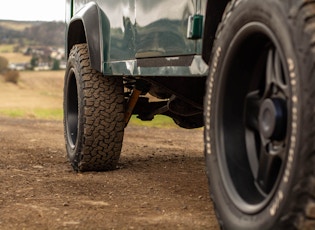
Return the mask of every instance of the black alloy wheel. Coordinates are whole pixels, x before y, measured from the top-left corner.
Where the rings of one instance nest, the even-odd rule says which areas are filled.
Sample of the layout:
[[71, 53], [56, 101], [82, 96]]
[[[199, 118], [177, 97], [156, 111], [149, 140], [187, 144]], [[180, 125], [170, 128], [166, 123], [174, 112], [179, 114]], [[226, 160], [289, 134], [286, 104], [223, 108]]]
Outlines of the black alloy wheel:
[[[205, 99], [205, 153], [211, 196], [215, 204], [217, 216], [223, 229], [304, 229], [312, 223], [313, 214], [308, 212], [309, 207], [315, 208], [314, 195], [314, 154], [314, 121], [307, 103], [314, 98], [315, 87], [306, 82], [306, 78], [315, 81], [311, 73], [315, 64], [310, 64], [304, 60], [294, 40], [301, 28], [297, 28], [285, 20], [285, 14], [289, 5], [277, 0], [260, 1], [256, 0], [238, 0], [230, 3], [226, 9], [225, 15], [218, 31], [213, 51], [210, 72], [207, 84], [207, 93]], [[309, 49], [309, 43], [304, 43], [303, 50], [315, 60], [313, 51]], [[315, 13], [310, 6], [301, 9], [298, 13], [303, 16], [310, 12]], [[290, 6], [295, 9], [298, 2]], [[304, 34], [305, 38], [309, 38], [309, 34]], [[302, 183], [307, 186], [301, 189]], [[299, 201], [303, 193], [304, 199]]]

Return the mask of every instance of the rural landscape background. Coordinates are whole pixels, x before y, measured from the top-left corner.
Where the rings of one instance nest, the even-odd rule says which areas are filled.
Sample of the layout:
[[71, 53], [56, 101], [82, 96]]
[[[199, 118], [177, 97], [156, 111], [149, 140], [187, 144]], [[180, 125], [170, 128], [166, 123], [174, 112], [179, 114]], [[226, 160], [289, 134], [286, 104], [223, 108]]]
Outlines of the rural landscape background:
[[13, 117], [39, 118], [54, 119], [62, 120], [62, 96], [63, 82], [65, 63], [64, 50], [65, 24], [62, 22], [33, 22], [0, 20], [0, 89], [1, 93], [0, 102], [0, 115], [5, 115]]

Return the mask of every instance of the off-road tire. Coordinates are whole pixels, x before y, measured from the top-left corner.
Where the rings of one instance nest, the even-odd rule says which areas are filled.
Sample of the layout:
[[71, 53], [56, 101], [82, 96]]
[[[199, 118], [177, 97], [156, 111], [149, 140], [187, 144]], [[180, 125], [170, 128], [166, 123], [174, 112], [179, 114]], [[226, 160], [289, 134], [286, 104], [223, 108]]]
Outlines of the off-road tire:
[[74, 169], [78, 171], [98, 171], [111, 170], [115, 168], [120, 156], [122, 146], [125, 123], [124, 122], [124, 98], [122, 77], [105, 76], [101, 73], [91, 68], [87, 44], [79, 44], [73, 46], [69, 55], [65, 77], [64, 92], [64, 127], [67, 155]]
[[222, 229], [235, 230], [266, 230], [315, 229], [315, 83], [315, 1], [295, 0], [291, 1], [273, 0], [232, 0], [228, 5], [218, 29], [211, 57], [209, 76], [207, 82], [204, 109], [205, 127], [204, 132], [206, 164], [211, 196], [214, 203], [217, 216]]

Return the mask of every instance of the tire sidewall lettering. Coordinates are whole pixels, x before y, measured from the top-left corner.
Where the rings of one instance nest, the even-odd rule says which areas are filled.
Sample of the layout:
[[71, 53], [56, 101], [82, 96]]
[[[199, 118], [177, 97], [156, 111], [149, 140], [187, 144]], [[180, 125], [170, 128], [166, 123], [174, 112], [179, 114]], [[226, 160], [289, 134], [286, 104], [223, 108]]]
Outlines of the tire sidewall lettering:
[[[220, 201], [216, 204], [221, 212], [220, 203], [224, 200], [229, 203], [229, 212], [235, 216], [230, 218], [238, 218], [243, 220], [253, 227], [255, 219], [259, 220], [263, 218], [267, 229], [270, 222], [274, 222], [278, 220], [288, 206], [292, 184], [292, 178], [297, 172], [295, 168], [298, 145], [298, 134], [300, 114], [299, 102], [300, 98], [298, 93], [300, 85], [299, 80], [299, 69], [294, 50], [294, 42], [289, 39], [285, 39], [286, 36], [291, 36], [288, 29], [281, 28], [279, 33], [276, 29], [276, 25], [270, 25], [279, 42], [286, 40], [285, 44], [281, 44], [282, 50], [284, 68], [287, 68], [289, 81], [288, 85], [291, 91], [291, 98], [288, 99], [288, 103], [292, 106], [289, 109], [290, 119], [291, 123], [287, 125], [290, 130], [288, 134], [287, 150], [288, 152], [283, 167], [282, 177], [277, 186], [277, 190], [269, 202], [260, 212], [255, 215], [242, 214], [232, 205], [228, 194], [225, 190], [227, 189], [218, 176], [209, 182], [212, 186], [218, 186], [214, 188], [221, 197], [216, 197], [217, 195], [212, 193], [213, 196]], [[216, 126], [215, 109], [218, 108], [216, 97], [218, 96], [216, 87], [220, 85], [219, 73], [222, 66], [228, 45], [221, 42], [222, 37], [228, 40], [233, 38], [219, 30], [216, 40], [215, 49], [213, 52], [211, 67], [207, 82], [207, 93], [205, 99], [205, 115], [208, 119], [205, 119], [205, 152], [207, 164], [218, 164], [218, 147], [219, 143], [215, 139], [214, 131]], [[206, 170], [208, 174], [219, 173], [220, 169], [218, 165]], [[229, 24], [232, 19], [229, 15], [223, 23], [223, 26], [233, 30]], [[248, 1], [239, 0], [234, 2], [234, 7], [238, 7], [242, 4]], [[280, 24], [283, 16], [277, 18], [278, 27]], [[219, 215], [228, 216], [229, 214], [219, 212]], [[252, 228], [243, 228], [247, 230]], [[289, 27], [293, 25], [286, 25]]]
[[221, 47], [218, 47], [215, 52], [214, 57], [213, 66], [212, 64], [211, 72], [209, 76], [207, 84], [208, 86], [208, 90], [206, 98], [206, 110], [205, 116], [209, 118], [210, 119], [206, 119], [205, 128], [205, 136], [206, 140], [205, 145], [206, 153], [207, 155], [211, 155], [212, 151], [211, 142], [211, 137], [210, 133], [211, 127], [211, 110], [212, 104], [213, 88], [215, 79], [214, 78], [217, 70], [218, 62], [220, 58], [221, 52], [222, 51]]

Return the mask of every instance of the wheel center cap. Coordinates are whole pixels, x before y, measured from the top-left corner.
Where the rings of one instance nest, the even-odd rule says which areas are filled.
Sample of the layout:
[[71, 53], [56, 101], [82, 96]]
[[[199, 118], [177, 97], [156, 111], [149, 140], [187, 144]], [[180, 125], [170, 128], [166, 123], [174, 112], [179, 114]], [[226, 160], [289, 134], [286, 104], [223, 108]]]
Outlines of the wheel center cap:
[[261, 134], [267, 139], [273, 138], [276, 139], [280, 139], [284, 136], [283, 135], [285, 132], [286, 116], [284, 112], [285, 112], [285, 107], [283, 101], [280, 99], [269, 99], [269, 98], [264, 100], [260, 107], [259, 116], [259, 126]]

